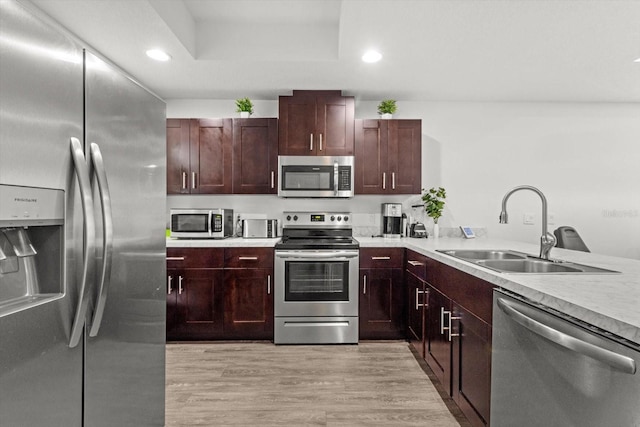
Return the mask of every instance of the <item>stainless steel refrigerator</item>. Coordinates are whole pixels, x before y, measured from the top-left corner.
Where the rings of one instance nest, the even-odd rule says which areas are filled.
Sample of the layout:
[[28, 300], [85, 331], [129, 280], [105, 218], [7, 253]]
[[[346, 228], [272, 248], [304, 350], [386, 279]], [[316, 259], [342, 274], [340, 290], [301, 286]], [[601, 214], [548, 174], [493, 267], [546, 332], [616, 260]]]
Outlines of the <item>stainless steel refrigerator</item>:
[[165, 209], [166, 181], [165, 104], [73, 36], [72, 29], [65, 30], [29, 3], [11, 0], [0, 1], [0, 426], [153, 426], [164, 425], [165, 349]]

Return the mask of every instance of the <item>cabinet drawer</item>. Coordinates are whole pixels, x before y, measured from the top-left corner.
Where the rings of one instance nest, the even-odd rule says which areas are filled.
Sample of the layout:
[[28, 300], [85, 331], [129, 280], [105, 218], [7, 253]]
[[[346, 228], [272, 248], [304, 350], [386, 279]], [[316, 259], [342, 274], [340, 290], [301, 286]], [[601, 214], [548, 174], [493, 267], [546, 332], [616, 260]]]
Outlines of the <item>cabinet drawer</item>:
[[426, 275], [427, 257], [411, 250], [406, 250], [406, 269], [417, 277], [423, 280], [426, 280]]
[[167, 248], [167, 268], [223, 268], [224, 256], [224, 249], [220, 248]]
[[273, 268], [274, 252], [273, 248], [253, 247], [249, 247], [245, 248], [225, 248], [225, 258], [224, 262], [225, 268]]
[[360, 268], [403, 268], [404, 250], [403, 248], [361, 248], [359, 256], [360, 264]]

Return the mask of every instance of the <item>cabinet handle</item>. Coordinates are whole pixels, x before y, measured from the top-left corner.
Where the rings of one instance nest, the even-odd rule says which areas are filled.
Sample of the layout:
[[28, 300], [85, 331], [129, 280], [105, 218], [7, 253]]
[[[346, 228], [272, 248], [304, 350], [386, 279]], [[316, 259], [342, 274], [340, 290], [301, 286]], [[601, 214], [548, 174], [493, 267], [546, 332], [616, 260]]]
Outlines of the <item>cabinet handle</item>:
[[272, 276], [268, 275], [267, 279], [267, 294], [270, 295], [271, 293], [271, 277]]
[[[448, 341], [452, 342], [452, 337], [459, 337], [460, 335], [459, 333], [453, 334], [452, 331], [452, 320], [460, 320], [463, 318], [460, 316], [452, 316], [452, 312], [444, 309], [444, 307], [441, 307], [441, 334], [444, 334], [444, 331], [448, 331]], [[444, 315], [448, 315], [447, 327], [444, 327]]]
[[183, 291], [182, 283], [183, 281], [183, 277], [181, 276], [179, 276], [179, 285], [178, 290], [179, 295], [181, 295]]
[[383, 190], [386, 189], [386, 172], [383, 172], [383, 184], [382, 186]]
[[273, 171], [271, 171], [271, 187], [272, 189], [275, 188], [275, 172]]
[[310, 151], [313, 151], [313, 133], [311, 133], [310, 136]]
[[413, 266], [423, 266], [424, 264], [418, 261], [413, 260], [409, 260], [406, 262]]
[[166, 260], [169, 261], [184, 261], [185, 259], [185, 257], [167, 257]]
[[319, 151], [322, 151], [323, 149], [323, 136], [321, 132], [319, 135]]
[[257, 261], [258, 259], [258, 257], [252, 256], [240, 256], [237, 258], [241, 261]]
[[167, 294], [170, 295], [172, 294], [172, 276], [167, 276], [168, 282], [168, 283], [167, 290], [168, 288]]
[[396, 189], [395, 180], [395, 172], [392, 172], [392, 189], [394, 190]]
[[196, 181], [196, 172], [192, 172], [192, 189], [196, 189], [197, 188]]
[[187, 174], [184, 170], [182, 173], [182, 189], [187, 189]]
[[367, 283], [367, 277], [365, 274], [363, 277], [364, 279], [363, 294], [366, 295]]
[[428, 291], [423, 291], [418, 288], [416, 288], [416, 294], [415, 298], [416, 304], [416, 310], [419, 310], [420, 307], [426, 307], [429, 305], [422, 303], [421, 305], [419, 302], [419, 295], [422, 294], [427, 294], [428, 296]]
[[392, 259], [388, 256], [372, 256], [371, 259], [374, 260], [389, 260]]

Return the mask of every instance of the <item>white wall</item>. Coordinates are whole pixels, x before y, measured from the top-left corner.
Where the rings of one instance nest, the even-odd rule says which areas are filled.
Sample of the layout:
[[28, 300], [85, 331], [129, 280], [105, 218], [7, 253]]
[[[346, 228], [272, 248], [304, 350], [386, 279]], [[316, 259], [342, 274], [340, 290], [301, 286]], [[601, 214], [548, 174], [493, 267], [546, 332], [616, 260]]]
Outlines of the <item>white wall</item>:
[[[541, 202], [538, 196], [528, 191], [514, 194], [508, 202], [510, 225], [498, 225], [502, 197], [512, 187], [523, 184], [533, 185], [543, 191], [549, 203], [549, 211], [554, 217], [550, 230], [562, 225], [574, 225], [592, 252], [636, 259], [640, 259], [640, 104], [542, 103], [481, 103], [399, 102], [397, 118], [421, 118], [423, 133], [423, 187], [444, 186], [449, 196], [440, 227], [454, 227], [462, 224], [487, 228], [489, 235], [536, 243], [540, 235]], [[265, 212], [276, 218], [283, 210], [296, 209], [298, 201], [278, 199], [271, 196], [170, 196], [169, 205], [185, 204], [234, 208], [243, 212]], [[308, 209], [347, 209], [364, 215], [357, 216], [359, 221], [370, 221], [369, 213], [379, 214], [381, 202], [404, 202], [406, 207], [419, 202], [419, 197], [358, 196], [349, 201], [305, 200]], [[235, 104], [232, 100], [168, 100], [167, 117], [235, 117]], [[254, 117], [277, 117], [277, 101], [256, 101]], [[376, 118], [376, 102], [356, 101], [356, 118]], [[534, 214], [534, 225], [522, 225], [524, 213]], [[420, 220], [426, 219], [420, 211], [414, 212]]]

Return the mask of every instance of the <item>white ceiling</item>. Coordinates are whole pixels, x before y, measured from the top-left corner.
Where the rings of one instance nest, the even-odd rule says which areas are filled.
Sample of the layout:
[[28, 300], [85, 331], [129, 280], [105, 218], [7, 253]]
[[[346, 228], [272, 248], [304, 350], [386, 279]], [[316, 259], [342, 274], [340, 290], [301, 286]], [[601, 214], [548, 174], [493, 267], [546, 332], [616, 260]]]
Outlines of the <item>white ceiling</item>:
[[[640, 0], [33, 0], [34, 3], [164, 99], [188, 98], [231, 99], [247, 96], [256, 100], [274, 100], [294, 89], [340, 89], [362, 101], [389, 98], [408, 101], [531, 101], [640, 102], [640, 62], [633, 61], [640, 57]], [[143, 54], [151, 47], [162, 47], [174, 58], [168, 63], [155, 63]], [[364, 64], [359, 57], [369, 47], [377, 47], [385, 57], [377, 64]]]

